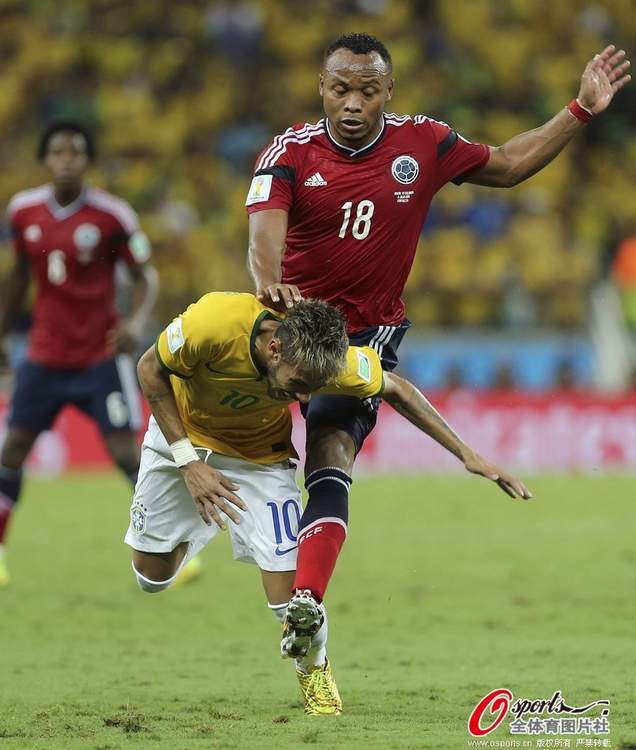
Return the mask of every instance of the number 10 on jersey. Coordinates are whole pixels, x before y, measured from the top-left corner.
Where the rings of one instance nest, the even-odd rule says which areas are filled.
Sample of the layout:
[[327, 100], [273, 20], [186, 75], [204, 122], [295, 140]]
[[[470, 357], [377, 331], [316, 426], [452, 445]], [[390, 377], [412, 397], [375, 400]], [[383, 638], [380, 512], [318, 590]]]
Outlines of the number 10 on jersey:
[[[354, 238], [358, 240], [363, 240], [368, 236], [371, 228], [371, 222], [374, 211], [374, 203], [369, 200], [362, 200], [357, 204], [355, 217], [351, 229], [351, 233]], [[344, 214], [343, 221], [340, 229], [339, 236], [342, 240], [346, 237], [354, 205], [351, 201], [347, 201], [340, 207]]]

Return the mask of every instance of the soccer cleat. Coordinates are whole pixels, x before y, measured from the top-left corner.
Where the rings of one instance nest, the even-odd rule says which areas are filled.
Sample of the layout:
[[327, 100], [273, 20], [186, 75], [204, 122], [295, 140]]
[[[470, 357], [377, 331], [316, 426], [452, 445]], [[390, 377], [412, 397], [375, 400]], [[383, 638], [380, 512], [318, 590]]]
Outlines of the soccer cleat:
[[323, 605], [319, 604], [308, 589], [296, 591], [292, 596], [288, 604], [281, 642], [281, 657], [286, 658], [301, 658], [305, 656], [310, 647], [314, 636], [324, 621]]
[[197, 579], [203, 575], [203, 566], [199, 556], [195, 556], [184, 566], [176, 577], [171, 586], [171, 588], [175, 588], [183, 586]]
[[297, 669], [297, 675], [304, 700], [304, 712], [308, 715], [340, 715], [343, 709], [341, 698], [331, 670], [328, 659], [324, 665], [311, 668], [309, 672], [305, 673]]
[[0, 544], [0, 588], [8, 586], [10, 581], [10, 576], [6, 562], [4, 546]]

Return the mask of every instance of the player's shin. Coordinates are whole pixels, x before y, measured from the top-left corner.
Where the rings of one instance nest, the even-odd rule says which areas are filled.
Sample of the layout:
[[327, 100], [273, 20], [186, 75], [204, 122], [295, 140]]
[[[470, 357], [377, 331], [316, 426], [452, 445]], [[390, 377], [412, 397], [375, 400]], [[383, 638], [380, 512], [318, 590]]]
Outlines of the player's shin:
[[4, 543], [11, 515], [19, 498], [22, 484], [22, 471], [18, 470], [10, 469], [4, 466], [0, 465], [0, 546]]
[[298, 537], [299, 541], [296, 574], [293, 586], [294, 590], [309, 590], [316, 599], [321, 603], [346, 536], [348, 516], [348, 493], [353, 479], [340, 469], [335, 467], [327, 467], [313, 472], [306, 478], [305, 485], [309, 493], [307, 505], [300, 522]]

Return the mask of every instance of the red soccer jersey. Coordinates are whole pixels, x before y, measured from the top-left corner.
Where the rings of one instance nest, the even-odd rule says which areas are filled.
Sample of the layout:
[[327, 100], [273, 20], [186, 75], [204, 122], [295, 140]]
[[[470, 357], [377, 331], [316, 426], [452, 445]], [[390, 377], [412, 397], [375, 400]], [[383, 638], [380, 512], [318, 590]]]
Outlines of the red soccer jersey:
[[421, 115], [413, 117], [384, 114], [382, 131], [372, 143], [357, 151], [340, 146], [331, 136], [326, 120], [289, 129], [274, 139], [257, 160], [254, 177], [246, 203], [248, 213], [268, 209], [284, 209], [290, 214], [283, 264], [283, 282], [298, 285], [304, 296], [317, 297], [334, 303], [345, 313], [351, 333], [373, 326], [394, 325], [403, 319], [405, 313], [401, 295], [413, 262], [419, 236], [434, 194], [445, 184], [483, 166], [489, 158], [489, 147], [466, 140], [445, 124]]
[[18, 193], [11, 201], [8, 208], [8, 219], [12, 230], [15, 252], [28, 259], [36, 288], [28, 356], [31, 361], [53, 367], [80, 368], [108, 357], [113, 353], [107, 345], [108, 334], [119, 321], [115, 301], [114, 269], [116, 261], [122, 260], [129, 265], [142, 264], [149, 257], [149, 243], [139, 229], [136, 215], [127, 203], [102, 190], [87, 187], [73, 204], [62, 207], [55, 200], [52, 186], [47, 185]]

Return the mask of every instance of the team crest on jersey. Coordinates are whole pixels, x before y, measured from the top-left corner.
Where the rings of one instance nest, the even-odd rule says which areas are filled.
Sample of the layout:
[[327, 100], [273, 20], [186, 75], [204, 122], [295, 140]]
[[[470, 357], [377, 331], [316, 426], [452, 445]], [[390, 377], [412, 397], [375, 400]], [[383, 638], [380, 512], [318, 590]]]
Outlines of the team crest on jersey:
[[418, 162], [412, 157], [407, 155], [403, 155], [398, 157], [393, 161], [391, 169], [394, 179], [401, 184], [411, 184], [417, 179], [419, 172], [419, 167]]
[[40, 240], [42, 236], [42, 231], [40, 226], [36, 224], [30, 224], [26, 229], [24, 233], [25, 239], [30, 242], [36, 242]]
[[146, 532], [147, 518], [147, 508], [137, 501], [132, 506], [130, 511], [131, 521], [131, 526], [132, 530], [135, 535], [141, 535]]
[[88, 264], [93, 258], [94, 251], [101, 238], [101, 233], [98, 227], [92, 224], [86, 223], [78, 226], [73, 235], [73, 239], [78, 251], [77, 259], [80, 264]]

